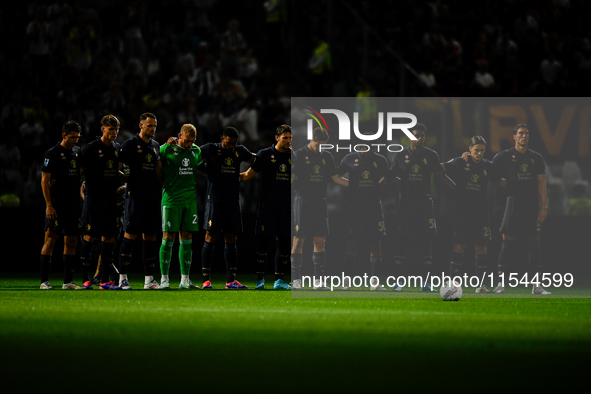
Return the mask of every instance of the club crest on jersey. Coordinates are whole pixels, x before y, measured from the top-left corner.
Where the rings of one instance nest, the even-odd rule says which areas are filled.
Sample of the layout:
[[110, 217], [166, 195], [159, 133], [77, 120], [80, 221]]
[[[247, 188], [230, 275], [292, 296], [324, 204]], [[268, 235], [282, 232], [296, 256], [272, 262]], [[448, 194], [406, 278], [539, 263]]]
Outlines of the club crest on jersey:
[[232, 165], [233, 161], [231, 158], [227, 157], [228, 158], [224, 159], [224, 163], [229, 166]]
[[276, 162], [275, 157], [274, 155], [271, 155], [271, 162], [274, 163]]
[[369, 171], [365, 170], [367, 171], [363, 171], [361, 175], [363, 179], [367, 180], [368, 178], [369, 180], [369, 175], [370, 175]]
[[416, 164], [412, 166], [412, 172], [417, 173], [419, 172], [420, 168], [421, 167], [417, 164]]
[[467, 163], [464, 169], [466, 170], [464, 171], [469, 171], [470, 169], [470, 163]]
[[354, 165], [356, 167], [360, 166], [359, 165], [358, 161], [360, 160], [356, 159], [353, 161], [355, 162]]
[[512, 155], [512, 162], [516, 162], [517, 160], [515, 155]]
[[405, 158], [404, 162], [405, 160], [405, 163], [409, 163], [410, 161], [409, 155], [405, 155], [404, 159]]
[[286, 172], [287, 166], [285, 164], [281, 164], [279, 167], [279, 170], [282, 172]]

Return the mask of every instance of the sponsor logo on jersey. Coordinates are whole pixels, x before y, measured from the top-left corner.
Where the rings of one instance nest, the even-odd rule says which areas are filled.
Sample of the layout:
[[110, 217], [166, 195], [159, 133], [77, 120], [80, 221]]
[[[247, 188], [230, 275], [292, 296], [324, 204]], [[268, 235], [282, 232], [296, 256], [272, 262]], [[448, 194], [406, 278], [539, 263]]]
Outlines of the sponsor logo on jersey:
[[315, 174], [319, 174], [320, 172], [320, 166], [316, 165], [315, 167], [314, 165], [313, 172]]
[[528, 168], [528, 165], [526, 164], [522, 164], [520, 167], [521, 172], [527, 172]]
[[189, 160], [188, 158], [184, 158], [182, 161], [182, 165], [186, 167], [189, 166], [190, 161]]
[[146, 157], [145, 156], [147, 162], [150, 163], [152, 160], [152, 156], [149, 154], [147, 154]]
[[471, 180], [473, 183], [477, 183], [479, 178], [480, 177], [476, 174], [474, 174], [471, 176]]
[[287, 166], [285, 164], [281, 164], [279, 167], [279, 170], [282, 172], [286, 172]]
[[363, 171], [361, 175], [363, 179], [367, 179], [365, 180], [369, 179], [369, 175], [370, 175], [369, 171], [365, 170], [367, 171]]
[[416, 164], [412, 166], [412, 172], [417, 173], [420, 171], [420, 166], [417, 164]]
[[71, 168], [76, 168], [76, 160], [71, 160], [70, 163]]
[[112, 160], [108, 160], [106, 164], [107, 164], [107, 168], [112, 169], [114, 165], [114, 162]]
[[224, 163], [229, 166], [232, 165], [233, 161], [232, 158], [228, 157], [224, 159]]

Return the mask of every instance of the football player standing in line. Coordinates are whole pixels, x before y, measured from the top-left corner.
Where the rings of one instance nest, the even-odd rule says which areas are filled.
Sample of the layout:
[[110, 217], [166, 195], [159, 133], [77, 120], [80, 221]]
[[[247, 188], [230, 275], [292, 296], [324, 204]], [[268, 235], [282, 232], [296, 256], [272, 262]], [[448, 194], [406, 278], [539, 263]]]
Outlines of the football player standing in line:
[[117, 206], [117, 190], [120, 183], [119, 176], [123, 175], [119, 170], [119, 158], [120, 146], [115, 140], [119, 132], [120, 122], [114, 115], [106, 115], [101, 120], [101, 126], [102, 136], [83, 146], [80, 162], [82, 173], [85, 178], [87, 195], [83, 203], [82, 224], [85, 234], [82, 241], [80, 256], [84, 279], [89, 285], [88, 272], [92, 259], [92, 246], [97, 238], [102, 237], [102, 243], [100, 253], [103, 266], [101, 277], [100, 289], [111, 290], [121, 289], [109, 280], [111, 266], [114, 260], [115, 233], [118, 219]]
[[275, 257], [275, 280], [272, 289], [291, 289], [291, 286], [284, 281], [284, 275], [287, 268], [290, 255], [291, 217], [291, 146], [292, 134], [290, 125], [280, 125], [276, 131], [276, 144], [261, 150], [257, 153], [255, 161], [247, 172], [240, 174], [242, 181], [247, 181], [253, 178], [257, 173], [262, 172], [262, 193], [258, 211], [256, 227], [257, 245], [257, 284], [255, 289], [260, 290], [265, 289], [265, 282], [264, 278], [268, 243], [275, 237], [277, 241], [277, 247]]
[[157, 173], [161, 170], [160, 153], [160, 145], [153, 139], [157, 125], [157, 120], [155, 115], [151, 113], [145, 113], [140, 116], [139, 133], [122, 144], [121, 148], [120, 161], [129, 166], [129, 174], [125, 199], [124, 228], [125, 233], [121, 244], [119, 260], [120, 286], [124, 290], [131, 289], [127, 276], [128, 268], [131, 262], [133, 246], [139, 234], [143, 234], [143, 243], [142, 252], [145, 278], [144, 289], [155, 289], [159, 286], [153, 277], [153, 271], [158, 259], [158, 249], [157, 236], [160, 224], [161, 185], [157, 178]]
[[92, 289], [90, 282], [81, 287], [73, 283], [73, 276], [78, 238], [80, 230], [80, 214], [79, 189], [81, 180], [79, 162], [80, 148], [76, 146], [80, 136], [81, 127], [76, 121], [67, 121], [62, 128], [62, 141], [45, 153], [42, 175], [41, 186], [46, 205], [45, 224], [45, 237], [40, 259], [41, 277], [41, 289], [52, 289], [49, 280], [49, 275], [52, 253], [59, 235], [64, 234], [64, 250], [63, 254], [64, 274], [63, 289]]
[[[468, 243], [473, 242], [475, 251], [475, 271], [478, 278], [487, 271], [487, 242], [491, 240], [491, 234], [488, 208], [487, 187], [489, 181], [499, 182], [502, 187], [505, 182], [501, 180], [497, 170], [493, 163], [483, 158], [486, 147], [486, 140], [481, 136], [473, 136], [470, 141], [469, 150], [470, 154], [466, 160], [462, 157], [455, 158], [444, 164], [445, 171], [456, 184], [455, 205], [454, 246], [450, 261], [450, 276], [462, 276], [464, 272], [463, 265], [464, 254]], [[476, 288], [476, 293], [491, 293], [483, 283], [481, 287]]]
[[[294, 235], [291, 253], [292, 281], [294, 289], [301, 289], [301, 271], [303, 246], [307, 237], [312, 236], [314, 247], [313, 255], [314, 273], [315, 278], [323, 277], [325, 262], [325, 240], [329, 230], [328, 212], [326, 198], [327, 185], [330, 180], [347, 188], [348, 181], [339, 176], [332, 154], [326, 151], [320, 151], [320, 146], [327, 143], [329, 139], [328, 131], [321, 128], [314, 128], [312, 139], [308, 144], [295, 152], [292, 162], [292, 182], [294, 182], [295, 194], [293, 209], [293, 223]], [[314, 288], [320, 290], [327, 290], [326, 286], [319, 280], [314, 283]]]
[[[525, 236], [529, 250], [529, 266], [531, 275], [538, 274], [538, 280], [541, 281], [541, 261], [540, 240], [543, 223], [547, 215], [547, 192], [545, 174], [545, 162], [540, 154], [528, 148], [529, 138], [529, 131], [526, 124], [517, 124], [513, 130], [514, 147], [499, 153], [492, 159], [502, 178], [506, 179], [507, 191], [507, 197], [505, 213], [500, 229], [503, 239], [498, 262], [498, 270], [499, 274], [510, 272], [511, 260], [516, 251], [516, 238]], [[552, 294], [534, 283], [532, 289], [532, 294], [547, 295]], [[504, 287], [500, 282], [493, 292], [497, 294], [504, 293]]]
[[[416, 138], [410, 142], [410, 146], [395, 154], [390, 168], [393, 173], [393, 182], [399, 186], [400, 195], [398, 252], [395, 257], [395, 265], [402, 265], [406, 257], [407, 248], [413, 238], [419, 239], [420, 271], [424, 281], [420, 291], [434, 291], [426, 278], [427, 273], [431, 271], [433, 257], [432, 248], [437, 235], [433, 201], [431, 194], [431, 182], [432, 174], [439, 181], [453, 189], [455, 185], [445, 174], [439, 160], [439, 156], [435, 151], [424, 146], [427, 127], [419, 122], [411, 131]], [[401, 291], [397, 283], [392, 290]]]
[[177, 146], [165, 144], [160, 148], [160, 156], [162, 163], [162, 181], [163, 186], [162, 201], [162, 224], [163, 238], [160, 250], [160, 265], [162, 277], [159, 289], [170, 289], [169, 270], [172, 251], [177, 232], [180, 238], [179, 259], [181, 270], [181, 279], [179, 289], [199, 288], [189, 278], [192, 261], [192, 233], [199, 230], [196, 191], [196, 171], [203, 162], [200, 148], [194, 144], [197, 135], [196, 128], [191, 124], [184, 124], [181, 129]]
[[[390, 174], [387, 158], [369, 149], [363, 152], [354, 152], [347, 155], [343, 158], [338, 169], [339, 176], [343, 176], [348, 173], [348, 183], [347, 194], [349, 209], [347, 213], [349, 220], [349, 238], [345, 254], [343, 271], [353, 277], [354, 266], [356, 255], [360, 242], [370, 242], [370, 261], [371, 277], [378, 277], [382, 264], [381, 241], [386, 236], [386, 229], [381, 200], [378, 188]], [[379, 279], [370, 281], [370, 290], [386, 291], [384, 287], [379, 284]], [[344, 281], [341, 289], [348, 290], [351, 286], [351, 279]]]
[[211, 289], [210, 272], [214, 256], [214, 246], [220, 233], [224, 234], [225, 247], [224, 252], [224, 257], [226, 265], [226, 289], [246, 289], [247, 287], [236, 280], [237, 262], [236, 237], [242, 230], [242, 221], [239, 192], [240, 184], [240, 166], [241, 162], [252, 163], [256, 156], [242, 145], [237, 145], [238, 137], [238, 131], [233, 127], [226, 127], [220, 143], [208, 143], [201, 147], [202, 156], [207, 165], [208, 182], [204, 224], [206, 232], [202, 253], [202, 263], [203, 289]]

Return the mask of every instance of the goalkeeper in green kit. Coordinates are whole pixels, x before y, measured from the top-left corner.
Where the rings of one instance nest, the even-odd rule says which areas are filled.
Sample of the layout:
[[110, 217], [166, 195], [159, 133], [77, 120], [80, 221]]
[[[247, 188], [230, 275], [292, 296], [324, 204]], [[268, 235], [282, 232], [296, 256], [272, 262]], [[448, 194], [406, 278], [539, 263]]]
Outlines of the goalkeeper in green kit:
[[196, 169], [205, 169], [200, 148], [194, 144], [196, 137], [196, 128], [190, 124], [186, 124], [181, 127], [177, 146], [166, 144], [161, 146], [160, 151], [162, 166], [162, 178], [163, 188], [161, 212], [163, 237], [160, 252], [161, 283], [158, 289], [170, 289], [169, 271], [173, 245], [178, 231], [180, 237], [179, 258], [181, 270], [181, 279], [179, 289], [200, 288], [193, 284], [189, 277], [192, 258], [192, 233], [199, 230], [198, 222], [196, 188]]

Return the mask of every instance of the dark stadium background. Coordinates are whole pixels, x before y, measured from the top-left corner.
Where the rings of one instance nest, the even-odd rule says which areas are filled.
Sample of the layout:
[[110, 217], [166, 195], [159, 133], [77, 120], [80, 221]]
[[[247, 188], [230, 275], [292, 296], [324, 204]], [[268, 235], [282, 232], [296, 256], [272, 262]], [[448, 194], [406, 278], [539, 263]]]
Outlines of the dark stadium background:
[[[281, 1], [274, 10], [266, 11], [262, 1], [102, 1], [38, 1], [0, 6], [0, 123], [1, 247], [5, 252], [0, 271], [36, 271], [43, 237], [44, 202], [40, 191], [40, 170], [44, 151], [59, 142], [61, 125], [71, 118], [83, 125], [82, 145], [100, 134], [99, 119], [110, 112], [121, 120], [120, 142], [136, 133], [140, 113], [151, 111], [159, 118], [156, 139], [162, 144], [186, 122], [196, 124], [199, 145], [218, 140], [225, 124], [237, 126], [245, 137], [254, 119], [257, 125], [251, 137], [240, 141], [254, 152], [271, 144], [276, 126], [290, 122], [290, 98], [311, 96], [442, 97], [578, 97], [584, 102], [591, 86], [591, 9], [587, 2], [562, 0], [530, 1], [484, 1], [468, 9], [462, 1], [399, 1], [393, 2]], [[590, 232], [589, 218], [572, 218], [565, 209], [551, 208], [543, 239], [545, 265], [557, 272], [572, 267], [586, 280], [588, 273], [583, 269]], [[563, 179], [566, 192], [562, 206], [572, 197], [574, 183], [584, 184], [589, 198], [590, 156], [564, 151], [545, 157], [557, 178]], [[254, 272], [253, 234], [260, 179], [243, 186], [244, 235], [239, 236], [240, 272]], [[426, 142], [445, 160], [460, 154], [462, 150], [452, 130], [428, 124], [431, 137]], [[448, 196], [442, 191], [437, 205], [439, 230], [438, 263], [443, 269], [449, 248], [451, 221]], [[236, 20], [246, 45], [237, 55], [238, 65], [220, 47], [231, 20]], [[313, 74], [307, 66], [316, 46], [325, 41], [331, 52], [332, 68]], [[342, 252], [342, 236], [327, 239], [327, 250], [335, 256]], [[208, 89], [198, 71], [217, 74], [219, 81]], [[496, 237], [491, 246], [490, 261], [495, 261], [499, 234], [493, 231]], [[200, 257], [201, 233], [194, 244], [196, 268]], [[330, 216], [336, 230], [344, 224], [342, 216]], [[540, 141], [533, 129], [530, 143], [535, 151]], [[203, 218], [204, 181], [198, 193]], [[53, 33], [33, 33], [39, 23]], [[566, 168], [579, 174], [573, 183]], [[294, 138], [294, 150], [305, 142]], [[498, 227], [498, 215], [493, 218], [493, 228]], [[141, 265], [137, 261], [132, 266], [139, 272]], [[221, 259], [215, 266], [222, 270]]]

